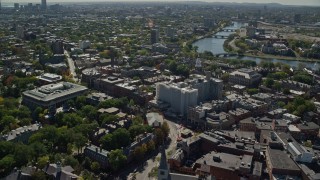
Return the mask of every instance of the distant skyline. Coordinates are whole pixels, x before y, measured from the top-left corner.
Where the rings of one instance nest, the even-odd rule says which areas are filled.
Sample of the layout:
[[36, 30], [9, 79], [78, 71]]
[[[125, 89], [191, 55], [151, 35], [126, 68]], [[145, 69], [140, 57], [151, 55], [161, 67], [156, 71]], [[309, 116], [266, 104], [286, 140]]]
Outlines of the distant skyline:
[[[208, 2], [220, 2], [233, 3], [231, 2], [238, 3], [278, 3], [286, 5], [301, 5], [316, 6], [320, 6], [320, 0], [200, 0], [198, 1]], [[143, 1], [148, 2], [173, 2], [177, 1], [181, 2], [186, 1], [184, 2], [191, 1], [196, 1], [198, 0], [168, 0], [164, 1], [154, 0], [47, 0], [48, 3], [61, 2], [69, 3], [72, 2], [119, 2], [121, 1], [132, 2], [136, 1], [141, 2]], [[21, 3], [26, 3], [30, 2], [34, 3], [36, 2], [41, 3], [41, 0], [2, 0], [2, 3], [16, 3], [14, 2]]]

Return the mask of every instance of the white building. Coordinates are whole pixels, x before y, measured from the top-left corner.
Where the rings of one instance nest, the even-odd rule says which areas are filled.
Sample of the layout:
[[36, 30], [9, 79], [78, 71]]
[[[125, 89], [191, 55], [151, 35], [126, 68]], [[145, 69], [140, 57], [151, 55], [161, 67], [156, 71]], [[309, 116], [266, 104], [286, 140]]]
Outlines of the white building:
[[156, 100], [164, 101], [165, 102], [170, 104], [172, 109], [176, 112], [181, 114], [185, 114], [187, 113], [187, 109], [189, 106], [193, 106], [197, 105], [198, 91], [199, 90], [189, 87], [188, 87], [186, 83], [171, 83], [168, 82], [164, 83], [158, 83], [156, 87]]
[[186, 114], [189, 106], [194, 106], [203, 102], [210, 100], [217, 99], [221, 99], [223, 91], [223, 84], [222, 80], [212, 78], [208, 75], [206, 77], [199, 75], [194, 75], [189, 79], [184, 82], [176, 83], [165, 82], [167, 83], [161, 83], [157, 84], [156, 99], [170, 104], [172, 109], [178, 113], [182, 114]]
[[287, 148], [288, 152], [292, 155], [293, 159], [298, 162], [309, 163], [311, 163], [313, 161], [314, 155], [313, 153], [307, 150], [302, 146], [295, 142], [289, 142]]

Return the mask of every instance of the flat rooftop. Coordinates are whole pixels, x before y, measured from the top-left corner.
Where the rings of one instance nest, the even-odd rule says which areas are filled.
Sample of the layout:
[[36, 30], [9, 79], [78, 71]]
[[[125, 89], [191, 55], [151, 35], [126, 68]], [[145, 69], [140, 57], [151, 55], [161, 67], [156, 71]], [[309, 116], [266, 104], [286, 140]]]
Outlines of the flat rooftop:
[[207, 154], [201, 158], [196, 161], [196, 163], [201, 164], [205, 164], [209, 166], [217, 167], [233, 171], [237, 170], [241, 167], [246, 168], [251, 168], [252, 160], [253, 157], [249, 155], [246, 155], [240, 156], [224, 153], [219, 153], [212, 151], [211, 153]]
[[269, 148], [268, 151], [271, 163], [273, 168], [278, 169], [288, 170], [292, 170], [299, 171], [300, 169], [295, 163], [289, 156], [289, 155], [284, 152], [284, 151], [276, 149], [273, 149]]
[[30, 90], [23, 92], [23, 95], [27, 97], [35, 99], [41, 101], [49, 101], [62, 97], [67, 96], [74, 93], [86, 91], [87, 89], [89, 89], [84, 86], [67, 82], [61, 82], [59, 83], [46, 85], [32, 90]]

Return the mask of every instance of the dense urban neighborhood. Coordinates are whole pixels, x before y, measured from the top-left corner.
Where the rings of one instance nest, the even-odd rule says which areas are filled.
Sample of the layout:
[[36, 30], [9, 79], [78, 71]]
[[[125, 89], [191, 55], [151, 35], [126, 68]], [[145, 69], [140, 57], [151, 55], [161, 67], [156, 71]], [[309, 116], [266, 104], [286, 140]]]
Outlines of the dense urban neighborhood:
[[26, 3], [0, 0], [0, 180], [19, 180], [129, 179], [146, 180], [150, 179], [169, 180], [320, 180], [320, 65], [320, 3], [316, 6], [297, 6], [272, 3], [221, 3], [193, 1], [165, 2], [84, 2], [56, 3], [44, 1]]

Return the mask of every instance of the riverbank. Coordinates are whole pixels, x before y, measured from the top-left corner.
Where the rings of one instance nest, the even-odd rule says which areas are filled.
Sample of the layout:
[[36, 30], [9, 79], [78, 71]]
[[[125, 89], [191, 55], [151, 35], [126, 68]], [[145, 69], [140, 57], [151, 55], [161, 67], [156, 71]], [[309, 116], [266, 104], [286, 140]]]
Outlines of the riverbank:
[[197, 41], [201, 40], [202, 39], [209, 38], [213, 36], [215, 34], [222, 31], [223, 29], [224, 28], [231, 25], [233, 23], [224, 23], [220, 25], [221, 26], [217, 28], [203, 36], [199, 36], [194, 39], [191, 40], [191, 42], [192, 44], [196, 42]]
[[309, 62], [320, 62], [320, 60], [316, 59], [299, 58], [293, 57], [284, 56], [280, 56], [265, 54], [255, 55], [250, 53], [246, 53], [242, 56], [252, 57], [255, 58], [266, 59], [264, 60], [272, 59], [276, 59], [288, 61], [292, 61]]

